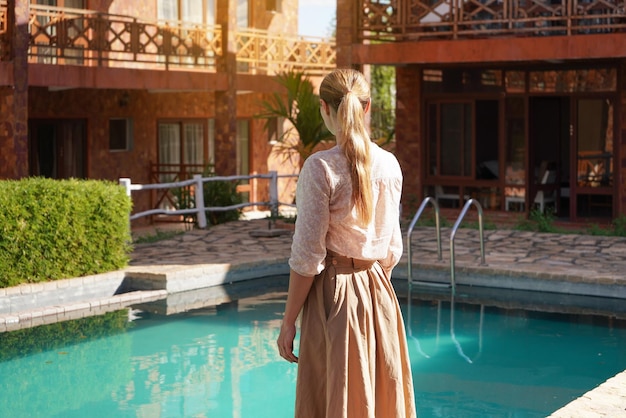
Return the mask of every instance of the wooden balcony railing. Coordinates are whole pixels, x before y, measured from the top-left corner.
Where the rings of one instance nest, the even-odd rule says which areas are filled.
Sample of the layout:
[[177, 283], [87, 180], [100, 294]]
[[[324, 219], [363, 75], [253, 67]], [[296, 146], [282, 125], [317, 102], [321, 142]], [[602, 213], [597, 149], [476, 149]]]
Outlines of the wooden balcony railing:
[[221, 28], [185, 22], [152, 22], [133, 17], [107, 14], [78, 9], [61, 8], [49, 6], [31, 5], [29, 27], [30, 36], [29, 53], [32, 62], [94, 66], [136, 67], [143, 68], [164, 67], [198, 67], [211, 68], [215, 66], [215, 57], [221, 54]]
[[453, 39], [474, 37], [508, 35], [525, 36], [574, 35], [580, 34], [624, 32], [626, 29], [625, 0], [421, 0], [365, 0], [361, 5], [361, 17], [358, 24], [358, 32], [361, 39], [371, 39], [393, 41], [413, 40], [423, 38]]
[[[84, 10], [37, 5], [31, 5], [29, 25], [29, 60], [34, 63], [61, 64], [134, 68], [167, 69], [180, 68], [209, 71], [215, 71], [217, 60], [222, 54], [222, 30], [220, 26], [213, 26], [177, 21], [149, 21], [134, 17], [115, 15]], [[263, 30], [246, 29], [236, 33], [238, 71], [270, 74], [289, 69], [296, 69], [311, 73], [327, 71], [335, 67], [335, 56], [334, 43], [330, 40], [275, 35]], [[0, 53], [5, 52], [3, 59], [10, 59], [8, 52], [10, 31], [7, 25], [7, 0], [0, 0]]]
[[336, 55], [334, 44], [323, 38], [288, 37], [281, 35], [269, 34], [265, 31], [253, 29], [247, 29], [236, 32], [237, 60], [241, 67], [247, 67], [248, 71], [255, 72], [276, 73], [288, 70], [297, 70], [309, 73], [327, 72], [335, 67]]

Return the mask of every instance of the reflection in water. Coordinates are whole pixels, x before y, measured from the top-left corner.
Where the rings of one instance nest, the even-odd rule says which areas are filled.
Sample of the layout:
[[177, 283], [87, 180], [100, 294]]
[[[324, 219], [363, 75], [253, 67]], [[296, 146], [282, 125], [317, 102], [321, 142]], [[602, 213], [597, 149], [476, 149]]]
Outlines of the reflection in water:
[[124, 310], [100, 316], [47, 325], [0, 334], [0, 348], [2, 360], [0, 364], [0, 415], [13, 418], [52, 417], [67, 417], [66, 412], [78, 410], [86, 405], [96, 405], [107, 400], [112, 392], [131, 379], [130, 364], [131, 339], [129, 332], [128, 311]]
[[542, 294], [532, 300], [515, 299], [512, 291], [481, 295], [479, 291], [457, 290], [457, 296], [424, 288], [413, 290], [407, 304], [403, 304], [416, 399], [419, 418], [459, 416], [470, 418], [490, 416], [544, 417], [626, 368], [626, 321], [614, 316], [626, 317], [621, 309], [606, 299], [564, 297]]
[[[455, 307], [454, 296], [451, 296], [450, 317], [450, 333], [451, 337], [455, 344], [457, 348], [459, 355], [463, 358], [469, 363], [473, 363], [473, 360], [468, 357], [464, 352], [460, 343], [456, 337], [454, 329]], [[478, 332], [479, 349], [475, 359], [481, 354], [482, 350], [482, 329], [484, 317], [484, 305], [480, 305], [480, 322]]]
[[[456, 347], [458, 354], [470, 364], [479, 357], [482, 352], [483, 329], [484, 319], [484, 305], [480, 305], [480, 317], [478, 327], [478, 351], [476, 355], [473, 359], [467, 356], [464, 351], [461, 344], [457, 338], [455, 332], [455, 296], [451, 293], [449, 310], [450, 316], [450, 337]], [[412, 334], [412, 326], [407, 326], [407, 338], [415, 343], [416, 350], [421, 355], [426, 358], [432, 357], [424, 351], [418, 338]], [[436, 301], [437, 306], [436, 337], [436, 346], [438, 346], [440, 341], [439, 337], [440, 333], [441, 323], [442, 300]], [[407, 304], [407, 323], [411, 324], [412, 303]]]

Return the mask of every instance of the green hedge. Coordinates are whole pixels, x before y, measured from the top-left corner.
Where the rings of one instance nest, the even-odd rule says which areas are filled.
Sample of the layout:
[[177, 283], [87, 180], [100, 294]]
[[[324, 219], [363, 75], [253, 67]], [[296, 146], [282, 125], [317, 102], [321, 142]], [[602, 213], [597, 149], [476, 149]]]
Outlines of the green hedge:
[[128, 265], [131, 238], [128, 218], [132, 203], [121, 186], [110, 181], [82, 180], [56, 180], [33, 177], [20, 180], [0, 181], [0, 287], [8, 287], [28, 282], [32, 283], [95, 274], [119, 269]]

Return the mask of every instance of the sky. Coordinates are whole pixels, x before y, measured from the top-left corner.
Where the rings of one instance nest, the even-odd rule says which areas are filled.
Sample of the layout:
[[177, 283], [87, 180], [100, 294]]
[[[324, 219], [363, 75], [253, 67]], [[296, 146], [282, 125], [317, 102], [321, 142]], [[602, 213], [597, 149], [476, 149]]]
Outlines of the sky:
[[299, 0], [298, 31], [299, 35], [320, 37], [331, 37], [333, 30], [331, 27], [331, 22], [334, 23], [336, 4], [336, 0]]

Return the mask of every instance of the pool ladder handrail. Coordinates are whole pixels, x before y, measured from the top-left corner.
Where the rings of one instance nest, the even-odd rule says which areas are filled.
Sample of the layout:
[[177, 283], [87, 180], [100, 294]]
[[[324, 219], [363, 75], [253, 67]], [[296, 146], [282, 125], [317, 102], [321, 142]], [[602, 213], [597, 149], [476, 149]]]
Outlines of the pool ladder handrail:
[[[428, 203], [432, 203], [435, 213], [435, 224], [436, 228], [438, 260], [442, 261], [441, 231], [440, 226], [440, 213], [439, 206], [435, 198], [428, 196], [422, 201], [408, 228], [406, 241], [408, 262], [407, 267], [408, 285], [409, 295], [413, 284], [412, 273], [412, 259], [411, 238], [412, 232], [416, 223], [423, 212]], [[438, 283], [423, 282], [423, 284], [434, 286], [442, 286]]]
[[451, 291], [454, 296], [456, 287], [455, 266], [455, 239], [456, 233], [460, 225], [471, 205], [475, 205], [478, 211], [479, 233], [481, 265], [485, 265], [484, 237], [483, 228], [483, 211], [482, 207], [478, 201], [474, 199], [469, 199], [465, 204], [452, 229], [450, 236], [450, 253], [451, 275]]

